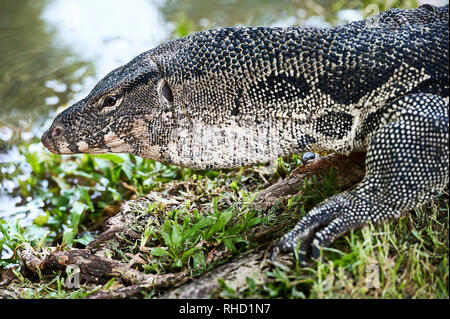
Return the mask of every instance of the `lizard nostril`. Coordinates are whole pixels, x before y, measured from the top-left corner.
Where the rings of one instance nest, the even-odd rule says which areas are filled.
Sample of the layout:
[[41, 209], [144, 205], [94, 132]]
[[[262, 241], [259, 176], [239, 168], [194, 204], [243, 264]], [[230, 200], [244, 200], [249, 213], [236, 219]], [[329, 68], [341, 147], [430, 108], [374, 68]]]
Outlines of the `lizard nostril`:
[[62, 129], [57, 127], [58, 128], [53, 129], [52, 134], [51, 132], [52, 138], [58, 137], [62, 132]]

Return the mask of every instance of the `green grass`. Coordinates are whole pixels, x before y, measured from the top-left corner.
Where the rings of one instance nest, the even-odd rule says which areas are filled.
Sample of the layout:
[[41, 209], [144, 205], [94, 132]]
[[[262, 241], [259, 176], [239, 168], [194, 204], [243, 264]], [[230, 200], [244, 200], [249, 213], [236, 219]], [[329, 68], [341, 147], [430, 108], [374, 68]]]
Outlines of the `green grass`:
[[[444, 203], [437, 204], [442, 198], [434, 203], [401, 218], [400, 222], [391, 222], [379, 227], [370, 226], [358, 231], [354, 231], [335, 242], [334, 248], [324, 250], [324, 260], [309, 268], [277, 266], [266, 273], [267, 281], [263, 284], [256, 284], [254, 278], [247, 278], [249, 286], [238, 292], [224, 286], [220, 296], [230, 298], [444, 298], [448, 299], [448, 209]], [[420, 221], [422, 214], [434, 207], [432, 213]], [[410, 227], [416, 227], [420, 224], [424, 229], [412, 231]]]

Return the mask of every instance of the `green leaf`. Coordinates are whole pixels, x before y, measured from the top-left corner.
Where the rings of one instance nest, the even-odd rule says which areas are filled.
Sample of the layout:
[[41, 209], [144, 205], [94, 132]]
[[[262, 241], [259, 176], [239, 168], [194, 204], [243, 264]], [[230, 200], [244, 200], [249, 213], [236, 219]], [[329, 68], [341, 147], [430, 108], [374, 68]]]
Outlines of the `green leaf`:
[[4, 241], [6, 245], [12, 249], [14, 249], [16, 244], [22, 243], [23, 239], [22, 234], [23, 230], [21, 226], [19, 225], [19, 221], [17, 220], [0, 220], [0, 231], [4, 237]]
[[93, 239], [94, 241], [94, 236], [90, 233], [88, 232], [80, 238], [74, 239], [73, 242], [78, 243], [84, 246], [88, 245]]
[[153, 256], [169, 256], [169, 252], [163, 249], [158, 247], [153, 247], [155, 248], [151, 248], [151, 250], [150, 254]]
[[48, 220], [50, 215], [48, 211], [47, 210], [46, 215], [40, 215], [35, 218], [33, 222], [33, 224], [38, 225], [36, 226], [42, 227], [46, 224]]
[[256, 288], [256, 282], [254, 278], [247, 276], [246, 277], [246, 281], [248, 286], [251, 291], [254, 291]]
[[208, 216], [207, 217], [202, 219], [193, 226], [185, 231], [183, 235], [183, 242], [187, 240], [189, 240], [201, 234], [201, 230], [213, 224], [215, 220], [212, 216]]
[[97, 166], [104, 172], [105, 176], [106, 178], [108, 174], [108, 172], [106, 171], [110, 170], [110, 168], [112, 165], [110, 161], [100, 158], [98, 155], [94, 157], [94, 161], [96, 166]]
[[57, 177], [55, 176], [51, 176], [52, 180], [56, 182], [59, 188], [63, 190], [71, 188], [70, 187], [70, 185], [62, 178]]
[[120, 167], [122, 167], [122, 171], [123, 171], [128, 180], [132, 180], [133, 178], [133, 172], [132, 165], [130, 163], [126, 162]]
[[122, 166], [115, 166], [112, 171], [112, 178], [111, 182], [115, 184], [119, 180], [121, 172], [122, 172]]
[[226, 224], [232, 218], [233, 214], [232, 212], [223, 212], [225, 213], [221, 213], [215, 224], [211, 227], [207, 233], [206, 238], [208, 239], [218, 231], [222, 229], [223, 229]]
[[163, 238], [166, 245], [166, 246], [171, 247], [173, 246], [172, 242], [171, 237], [168, 233], [161, 229], [159, 232], [160, 234]]
[[100, 174], [94, 172], [90, 173], [87, 173], [83, 171], [78, 171], [78, 170], [73, 172], [74, 175], [85, 178], [90, 180], [94, 180], [98, 182], [103, 178], [104, 178], [104, 176]]
[[206, 268], [206, 257], [202, 250], [198, 250], [194, 252], [192, 256], [193, 264], [195, 269], [202, 269]]
[[181, 259], [182, 263], [184, 264], [191, 255], [196, 251], [201, 250], [201, 247], [193, 247], [187, 250], [182, 254]]
[[114, 163], [115, 164], [120, 164], [125, 162], [125, 159], [121, 156], [117, 154], [100, 154], [95, 156], [98, 159], [105, 159], [110, 161]]
[[84, 212], [88, 207], [86, 204], [79, 202], [75, 202], [75, 203], [72, 208], [70, 214], [71, 225], [72, 229], [77, 230], [78, 228], [79, 223], [81, 219], [81, 217]]
[[184, 265], [183, 264], [180, 258], [175, 258], [175, 260], [173, 264], [172, 263], [172, 267], [180, 268]]
[[175, 249], [179, 248], [182, 242], [182, 238], [181, 231], [180, 227], [176, 221], [173, 221], [172, 228], [172, 234], [171, 238], [173, 247]]
[[66, 245], [71, 246], [72, 246], [76, 234], [74, 230], [72, 228], [68, 228], [64, 231], [63, 236], [63, 241]]
[[111, 195], [113, 198], [113, 200], [121, 200], [121, 196], [119, 192], [115, 189], [117, 188], [109, 187], [107, 187], [107, 191], [111, 193]]
[[234, 181], [230, 184], [230, 188], [236, 193], [239, 193], [239, 189], [236, 181]]
[[94, 210], [94, 208], [89, 195], [88, 187], [81, 186], [77, 185], [76, 187], [76, 191], [77, 191], [81, 199], [84, 200], [89, 207], [89, 209], [92, 213]]
[[23, 154], [27, 162], [31, 167], [32, 171], [37, 175], [39, 175], [41, 171], [41, 167], [39, 162], [39, 158], [37, 154], [35, 153], [30, 152], [24, 147], [20, 147], [20, 150], [22, 154]]
[[230, 238], [223, 238], [223, 243], [228, 249], [234, 253], [237, 253], [238, 252], [236, 248], [233, 243], [232, 239]]

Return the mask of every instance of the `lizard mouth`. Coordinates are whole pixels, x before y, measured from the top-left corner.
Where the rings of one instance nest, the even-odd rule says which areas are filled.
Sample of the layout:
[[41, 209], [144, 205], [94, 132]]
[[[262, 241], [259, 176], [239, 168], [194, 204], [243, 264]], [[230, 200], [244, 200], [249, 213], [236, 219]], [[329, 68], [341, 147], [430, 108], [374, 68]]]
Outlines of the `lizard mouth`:
[[80, 153], [97, 154], [101, 154], [110, 152], [115, 153], [124, 153], [131, 152], [130, 146], [126, 144], [123, 140], [119, 138], [114, 134], [107, 134], [104, 141], [101, 146], [95, 147], [89, 146], [87, 142], [83, 141], [76, 142], [76, 150], [72, 150], [68, 145], [67, 141], [59, 139], [56, 140], [50, 136], [51, 132], [47, 131], [42, 135], [41, 140], [42, 144], [52, 153], [57, 154], [69, 154]]

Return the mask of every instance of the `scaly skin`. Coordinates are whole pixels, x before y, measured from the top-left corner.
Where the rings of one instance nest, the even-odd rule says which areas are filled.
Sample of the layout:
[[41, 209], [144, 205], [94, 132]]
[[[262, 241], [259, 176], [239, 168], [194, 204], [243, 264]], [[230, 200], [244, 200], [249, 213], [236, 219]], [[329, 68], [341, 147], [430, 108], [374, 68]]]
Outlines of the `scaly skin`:
[[196, 169], [237, 167], [270, 161], [276, 157], [313, 150], [321, 150], [338, 153], [367, 152], [365, 178], [355, 189], [331, 197], [308, 213], [293, 230], [284, 236], [273, 252], [293, 251], [301, 239], [300, 253], [304, 256], [311, 246], [313, 257], [318, 257], [320, 249], [345, 232], [371, 222], [376, 223], [399, 216], [401, 211], [414, 208], [432, 197], [448, 183], [449, 152], [448, 148], [449, 130], [448, 102], [449, 88], [448, 49], [449, 45], [448, 8], [426, 5], [414, 10], [390, 10], [370, 19], [330, 29], [245, 27], [208, 30], [166, 43], [140, 55], [127, 64], [113, 71], [98, 83], [87, 97], [58, 115], [50, 128], [41, 139], [49, 150], [59, 154], [122, 152]]

